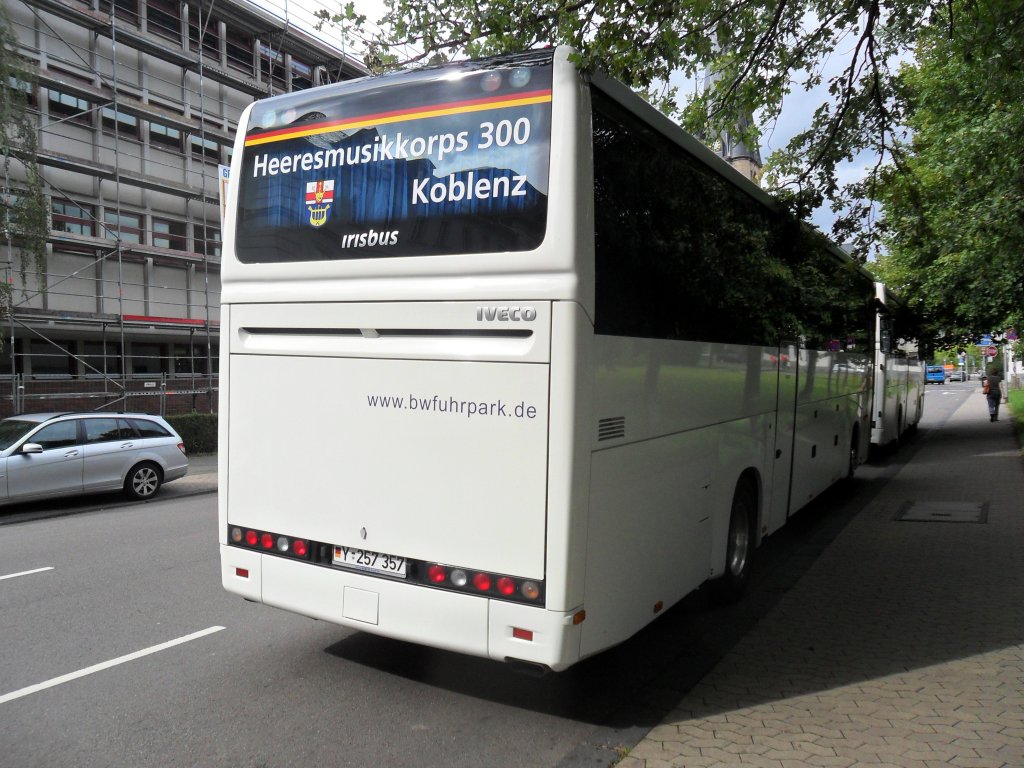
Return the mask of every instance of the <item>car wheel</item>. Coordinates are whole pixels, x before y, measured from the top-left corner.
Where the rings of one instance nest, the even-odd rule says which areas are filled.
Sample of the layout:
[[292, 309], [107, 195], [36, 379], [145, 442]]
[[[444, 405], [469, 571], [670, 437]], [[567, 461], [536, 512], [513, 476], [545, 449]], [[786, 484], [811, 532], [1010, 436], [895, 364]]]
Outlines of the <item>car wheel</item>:
[[124, 491], [129, 498], [140, 500], [146, 500], [156, 495], [162, 483], [162, 476], [159, 466], [151, 462], [143, 462], [133, 467], [129, 472], [125, 480]]
[[715, 598], [722, 603], [734, 602], [743, 594], [750, 577], [750, 568], [754, 550], [756, 509], [756, 500], [755, 493], [748, 482], [741, 482], [736, 489], [731, 509], [724, 574], [715, 581]]

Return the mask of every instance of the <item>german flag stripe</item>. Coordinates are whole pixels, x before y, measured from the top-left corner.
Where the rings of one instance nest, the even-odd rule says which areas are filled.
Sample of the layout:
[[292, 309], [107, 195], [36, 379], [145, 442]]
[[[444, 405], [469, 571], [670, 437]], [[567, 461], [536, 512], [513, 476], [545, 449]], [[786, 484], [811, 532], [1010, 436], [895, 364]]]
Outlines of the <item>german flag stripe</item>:
[[365, 127], [495, 109], [499, 109], [551, 102], [551, 90], [544, 90], [492, 98], [484, 98], [445, 103], [423, 107], [364, 115], [327, 122], [279, 129], [245, 139], [245, 146], [253, 146], [297, 138]]

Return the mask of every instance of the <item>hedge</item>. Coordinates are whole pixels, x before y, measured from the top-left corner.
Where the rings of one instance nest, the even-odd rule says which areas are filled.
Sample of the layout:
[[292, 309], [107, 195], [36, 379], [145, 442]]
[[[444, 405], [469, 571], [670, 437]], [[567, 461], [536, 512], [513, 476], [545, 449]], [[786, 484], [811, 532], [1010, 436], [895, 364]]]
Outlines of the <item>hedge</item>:
[[1015, 431], [1017, 435], [1019, 445], [1024, 449], [1024, 390], [1018, 389], [1013, 389], [1008, 392], [1008, 398], [1009, 408], [1012, 415]]
[[182, 438], [189, 455], [217, 453], [218, 414], [200, 413], [189, 413], [191, 414], [169, 415], [165, 418]]

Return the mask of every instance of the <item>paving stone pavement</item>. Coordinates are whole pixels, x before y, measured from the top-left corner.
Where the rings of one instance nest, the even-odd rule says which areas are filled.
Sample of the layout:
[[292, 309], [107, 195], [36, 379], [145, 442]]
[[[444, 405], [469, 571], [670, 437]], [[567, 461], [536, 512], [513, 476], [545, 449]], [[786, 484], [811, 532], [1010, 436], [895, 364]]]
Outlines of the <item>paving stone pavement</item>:
[[[674, 768], [704, 766], [761, 766], [768, 768], [891, 766], [898, 768], [1024, 768], [1024, 468], [1008, 421], [990, 424], [983, 397], [973, 392], [940, 429], [925, 434], [915, 456], [847, 527], [781, 601], [679, 703], [677, 707], [618, 763], [618, 768]], [[957, 522], [980, 517], [982, 522]]]

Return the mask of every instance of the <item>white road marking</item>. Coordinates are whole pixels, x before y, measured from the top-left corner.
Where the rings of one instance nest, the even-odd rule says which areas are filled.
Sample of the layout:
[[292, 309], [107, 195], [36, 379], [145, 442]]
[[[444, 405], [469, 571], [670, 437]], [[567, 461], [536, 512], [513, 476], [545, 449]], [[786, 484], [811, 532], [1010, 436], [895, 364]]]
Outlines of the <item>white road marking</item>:
[[36, 569], [17, 573], [0, 576], [0, 580], [10, 579], [18, 577], [47, 571], [54, 570], [54, 567], [44, 567]]
[[204, 630], [144, 649], [74, 672], [0, 696], [0, 704], [42, 691], [115, 666], [192, 641], [225, 629], [223, 626], [214, 626]]

